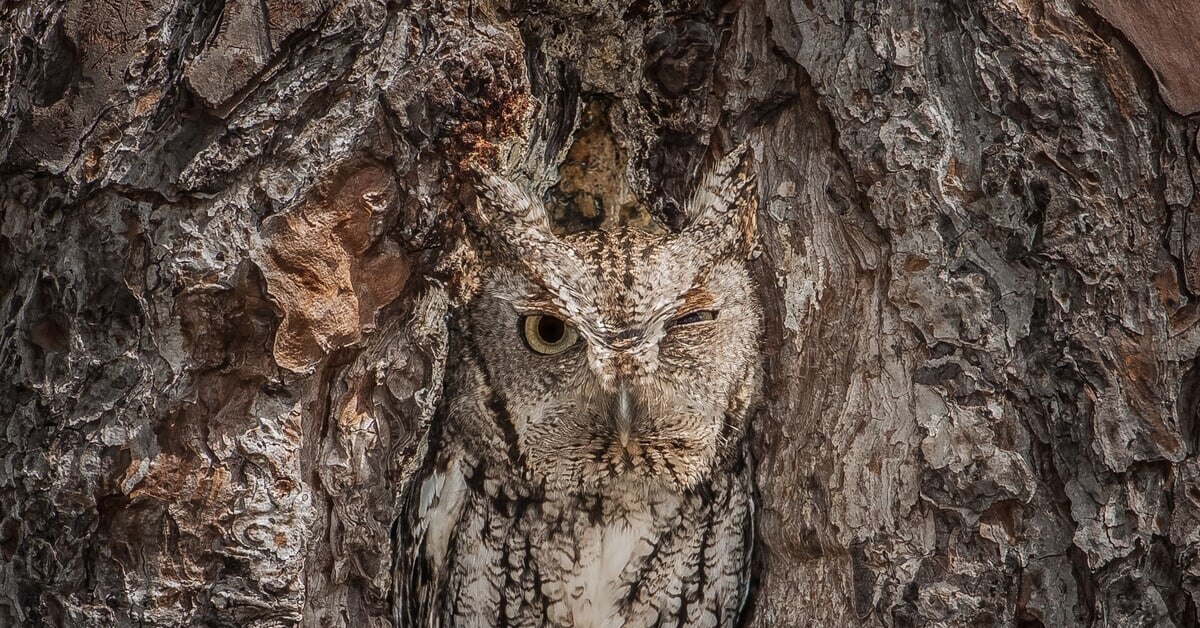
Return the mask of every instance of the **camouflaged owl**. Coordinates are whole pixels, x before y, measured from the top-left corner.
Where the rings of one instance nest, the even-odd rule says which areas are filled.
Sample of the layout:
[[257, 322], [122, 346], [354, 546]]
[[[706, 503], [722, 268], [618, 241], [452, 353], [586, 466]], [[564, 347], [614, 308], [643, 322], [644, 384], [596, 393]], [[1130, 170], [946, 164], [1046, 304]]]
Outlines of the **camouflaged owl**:
[[555, 236], [544, 207], [504, 177], [481, 174], [467, 212], [486, 264], [477, 294], [451, 324], [445, 400], [431, 430], [428, 452], [410, 484], [397, 530], [396, 622], [403, 626], [442, 627], [539, 626], [611, 627], [736, 625], [747, 600], [753, 531], [752, 470], [747, 441], [747, 422], [759, 389], [763, 318], [748, 260], [754, 247], [756, 202], [746, 149], [722, 159], [700, 183], [684, 211], [686, 224], [674, 233], [654, 234], [626, 227]]

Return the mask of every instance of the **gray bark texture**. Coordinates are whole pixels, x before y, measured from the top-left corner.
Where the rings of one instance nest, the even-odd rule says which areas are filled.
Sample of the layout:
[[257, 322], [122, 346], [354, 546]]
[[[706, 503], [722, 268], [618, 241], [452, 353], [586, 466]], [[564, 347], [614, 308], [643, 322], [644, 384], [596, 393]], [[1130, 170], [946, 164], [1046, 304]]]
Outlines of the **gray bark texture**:
[[447, 319], [460, 307], [474, 258], [462, 239], [461, 176], [476, 161], [510, 172], [545, 198], [563, 230], [640, 220], [671, 224], [705, 162], [741, 142], [753, 147], [759, 180], [761, 253], [756, 262], [770, 319], [765, 397], [754, 427], [758, 485], [757, 582], [748, 626], [1196, 626], [1200, 591], [1200, 128], [1200, 19], [1185, 0], [753, 0], [718, 2], [263, 0], [0, 0], [0, 626], [389, 626], [396, 504], [441, 394]]

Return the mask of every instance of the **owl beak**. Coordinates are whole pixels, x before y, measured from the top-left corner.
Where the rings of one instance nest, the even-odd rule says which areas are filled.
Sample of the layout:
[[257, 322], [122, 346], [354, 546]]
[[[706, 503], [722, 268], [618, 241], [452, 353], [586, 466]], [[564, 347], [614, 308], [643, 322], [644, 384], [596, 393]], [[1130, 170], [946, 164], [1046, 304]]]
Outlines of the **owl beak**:
[[627, 449], [632, 431], [632, 427], [635, 410], [633, 395], [628, 383], [622, 382], [619, 386], [617, 392], [614, 417], [616, 427], [622, 448]]

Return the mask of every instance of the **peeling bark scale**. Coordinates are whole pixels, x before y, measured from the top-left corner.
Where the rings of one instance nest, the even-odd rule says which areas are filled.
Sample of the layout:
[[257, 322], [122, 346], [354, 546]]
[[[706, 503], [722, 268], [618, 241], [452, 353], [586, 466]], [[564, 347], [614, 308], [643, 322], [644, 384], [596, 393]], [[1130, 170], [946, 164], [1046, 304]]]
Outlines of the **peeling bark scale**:
[[1183, 0], [862, 0], [390, 2], [374, 1], [0, 0], [0, 625], [388, 626], [396, 504], [440, 397], [447, 328], [478, 263], [461, 238], [460, 174], [470, 160], [503, 166], [545, 199], [564, 231], [624, 221], [672, 225], [702, 163], [722, 148], [749, 142], [758, 163], [761, 246], [757, 267], [770, 314], [766, 398], [754, 424], [760, 501], [752, 626], [1197, 626], [1200, 591], [1200, 125], [1200, 21]]

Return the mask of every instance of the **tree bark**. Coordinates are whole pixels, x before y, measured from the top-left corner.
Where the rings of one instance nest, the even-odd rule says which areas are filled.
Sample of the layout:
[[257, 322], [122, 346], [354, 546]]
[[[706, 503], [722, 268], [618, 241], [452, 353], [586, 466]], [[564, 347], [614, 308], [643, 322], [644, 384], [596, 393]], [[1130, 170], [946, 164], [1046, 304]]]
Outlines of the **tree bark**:
[[704, 163], [736, 144], [749, 143], [758, 163], [761, 254], [756, 262], [770, 321], [764, 402], [753, 427], [759, 494], [753, 626], [1196, 626], [1200, 591], [1200, 169], [1197, 18], [1176, 0], [1134, 3], [1111, 0], [604, 2], [174, 1], [0, 1], [0, 625], [388, 625], [397, 501], [440, 397], [448, 317], [459, 310], [475, 261], [461, 234], [460, 173], [472, 161], [509, 171], [545, 199], [564, 231], [622, 222], [671, 225]]

